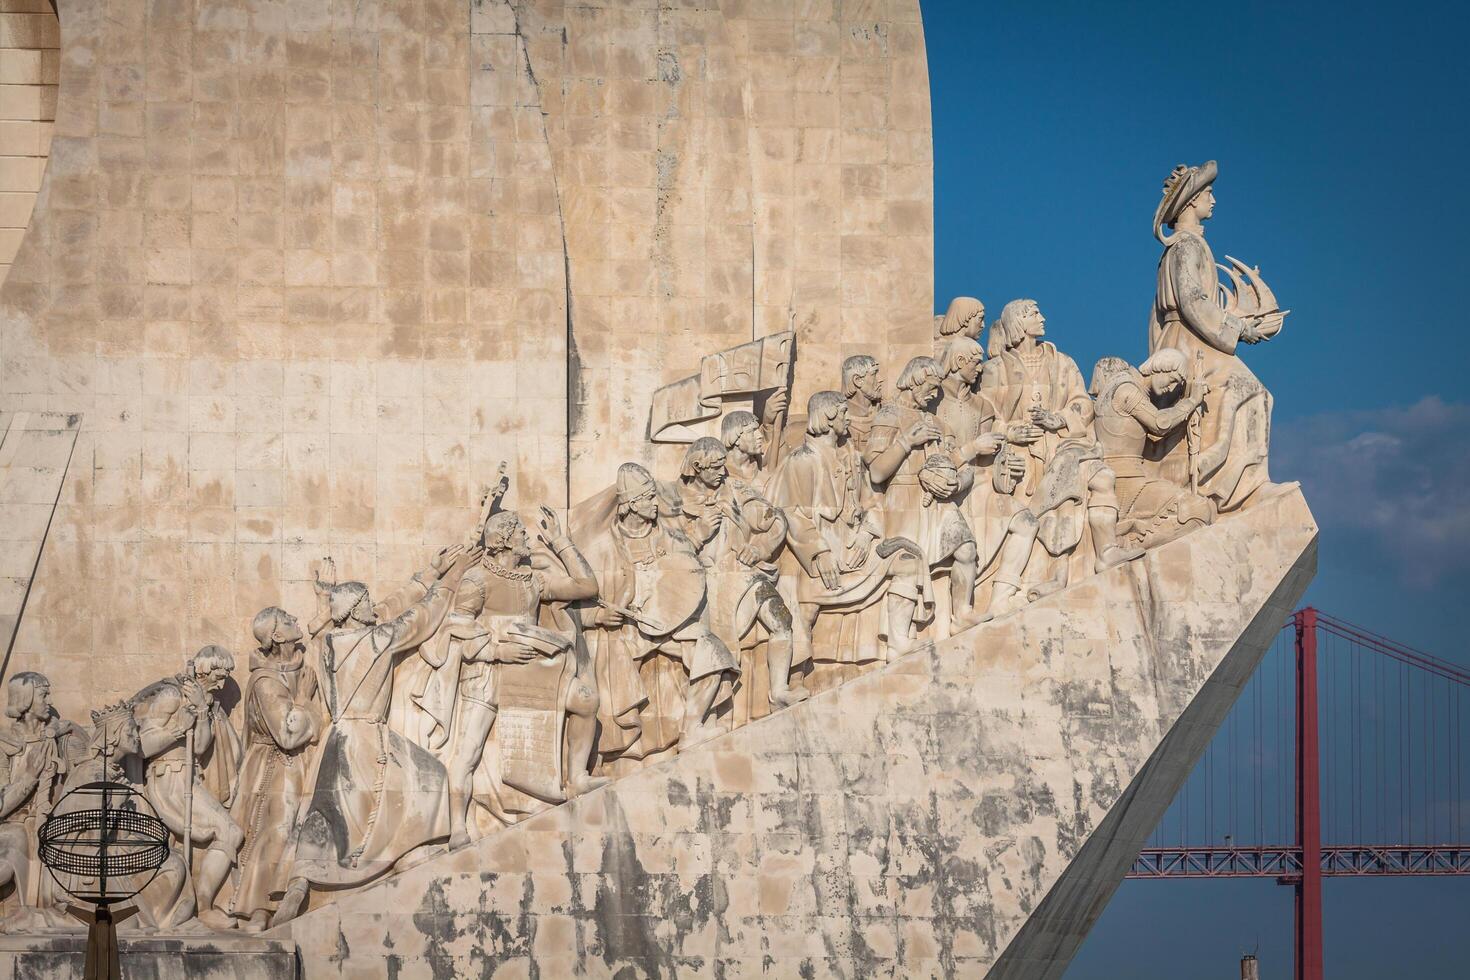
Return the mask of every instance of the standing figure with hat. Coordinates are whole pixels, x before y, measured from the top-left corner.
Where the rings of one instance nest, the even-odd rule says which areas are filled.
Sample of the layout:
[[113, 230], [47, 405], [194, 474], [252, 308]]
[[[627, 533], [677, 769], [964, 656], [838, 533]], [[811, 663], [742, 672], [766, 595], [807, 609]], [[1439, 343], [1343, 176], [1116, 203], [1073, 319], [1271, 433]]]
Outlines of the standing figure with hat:
[[[1170, 347], [1183, 354], [1188, 365], [1187, 377], [1208, 387], [1201, 411], [1189, 426], [1197, 435], [1190, 439], [1186, 429], [1173, 434], [1158, 447], [1164, 475], [1214, 499], [1221, 513], [1243, 508], [1261, 489], [1269, 487], [1268, 461], [1271, 395], [1238, 356], [1239, 343], [1255, 344], [1272, 338], [1281, 328], [1285, 315], [1257, 270], [1227, 256], [1231, 266], [1219, 266], [1205, 237], [1204, 222], [1212, 216], [1217, 202], [1212, 188], [1219, 171], [1215, 160], [1198, 167], [1177, 166], [1166, 180], [1153, 223], [1155, 237], [1166, 247], [1158, 265], [1157, 289], [1149, 326], [1150, 355]], [[1221, 285], [1216, 269], [1224, 269], [1234, 289]]]

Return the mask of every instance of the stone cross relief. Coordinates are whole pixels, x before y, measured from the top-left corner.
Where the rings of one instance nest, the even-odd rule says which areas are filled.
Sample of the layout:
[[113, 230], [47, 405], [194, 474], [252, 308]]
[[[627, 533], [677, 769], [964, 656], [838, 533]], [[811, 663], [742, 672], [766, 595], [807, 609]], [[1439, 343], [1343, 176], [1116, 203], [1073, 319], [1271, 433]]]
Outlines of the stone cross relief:
[[877, 668], [921, 644], [1010, 613], [1069, 584], [1250, 507], [1273, 487], [1267, 475], [1270, 395], [1240, 358], [1239, 348], [1277, 337], [1286, 315], [1258, 271], [1233, 258], [1219, 265], [1205, 237], [1218, 167], [1177, 167], [1166, 180], [1153, 227], [1163, 247], [1144, 363], [1103, 357], [1089, 378], [1046, 337], [1046, 319], [1034, 300], [1014, 299], [987, 325], [981, 301], [959, 296], [935, 322], [935, 355], [892, 366], [867, 353], [851, 356], [796, 417], [787, 413], [799, 363], [795, 334], [778, 334], [704, 357], [687, 378], [650, 394], [650, 437], [688, 446], [678, 473], [656, 474], [634, 461], [620, 467], [606, 490], [560, 516], [543, 506], [524, 516], [503, 506], [511, 482], [503, 464], [463, 531], [395, 592], [377, 602], [361, 582], [341, 580], [329, 556], [313, 567], [318, 605], [308, 623], [273, 605], [253, 618], [248, 681], [230, 715], [217, 695], [237, 662], [230, 650], [208, 645], [127, 701], [93, 711], [90, 727], [57, 717], [46, 676], [30, 671], [9, 676], [0, 746], [0, 874], [9, 931], [68, 929], [62, 893], [36, 860], [35, 829], [71, 787], [99, 777], [138, 783], [178, 845], [165, 868], [140, 896], [137, 928], [265, 931], [300, 914], [322, 890], [361, 886], [427, 850], [463, 847], [537, 812]]

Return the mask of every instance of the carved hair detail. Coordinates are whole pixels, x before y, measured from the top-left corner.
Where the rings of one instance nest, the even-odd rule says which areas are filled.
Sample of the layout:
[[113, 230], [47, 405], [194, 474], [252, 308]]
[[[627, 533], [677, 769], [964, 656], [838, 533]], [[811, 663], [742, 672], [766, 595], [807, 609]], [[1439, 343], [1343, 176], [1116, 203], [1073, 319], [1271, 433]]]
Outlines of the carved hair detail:
[[921, 355], [910, 360], [900, 374], [895, 384], [897, 389], [901, 391], [909, 391], [917, 387], [929, 378], [942, 378], [942, 372], [939, 364], [933, 357]]
[[362, 582], [351, 581], [332, 585], [329, 595], [329, 616], [335, 624], [340, 625], [348, 619], [354, 608], [361, 602], [367, 599], [369, 594], [368, 589]]
[[681, 477], [693, 477], [697, 471], [717, 462], [723, 464], [726, 454], [726, 447], [720, 440], [713, 437], [705, 436], [695, 440], [687, 449], [680, 470]]
[[1182, 352], [1174, 348], [1165, 347], [1158, 350], [1139, 367], [1139, 373], [1145, 377], [1162, 373], [1184, 374], [1187, 366], [1187, 359]]
[[999, 318], [991, 324], [988, 340], [988, 353], [991, 358], [997, 358], [1006, 351], [1020, 344], [1026, 335], [1021, 321], [1028, 307], [1037, 307], [1036, 300], [1029, 298], [1018, 298], [1010, 301], [1004, 306]]
[[7, 701], [5, 711], [6, 716], [12, 719], [18, 719], [33, 706], [37, 688], [50, 688], [50, 682], [44, 675], [33, 671], [22, 671], [10, 678], [7, 687]]
[[753, 412], [742, 410], [736, 410], [727, 414], [722, 420], [720, 440], [726, 449], [733, 448], [739, 440], [746, 432], [759, 429], [761, 424]]
[[830, 390], [823, 390], [813, 394], [808, 401], [807, 433], [811, 435], [822, 435], [832, 431], [832, 424], [839, 412], [845, 408], [846, 400], [841, 393]]
[[510, 547], [515, 534], [523, 525], [517, 514], [512, 511], [499, 511], [490, 516], [485, 525], [482, 535], [482, 543], [487, 551], [502, 551]]
[[234, 658], [231, 652], [222, 646], [211, 644], [201, 648], [188, 662], [196, 673], [204, 673], [218, 668], [222, 668], [228, 671], [233, 671], [235, 666]]
[[276, 631], [281, 627], [283, 623], [293, 618], [282, 608], [275, 606], [263, 608], [252, 620], [252, 633], [261, 652], [269, 652], [273, 644]]
[[942, 375], [947, 376], [953, 373], [963, 364], [984, 361], [984, 351], [978, 342], [968, 336], [956, 335], [946, 343], [940, 360]]
[[867, 376], [880, 369], [880, 363], [877, 358], [866, 354], [851, 355], [843, 361], [841, 372], [842, 378], [842, 389], [841, 394], [846, 397], [851, 397], [857, 393], [856, 381]]

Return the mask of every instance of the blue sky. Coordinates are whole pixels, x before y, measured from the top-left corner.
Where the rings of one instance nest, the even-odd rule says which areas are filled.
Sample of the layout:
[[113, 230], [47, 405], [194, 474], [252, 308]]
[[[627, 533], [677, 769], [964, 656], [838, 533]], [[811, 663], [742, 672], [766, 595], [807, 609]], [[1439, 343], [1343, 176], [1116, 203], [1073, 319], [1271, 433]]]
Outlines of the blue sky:
[[[1207, 230], [1215, 249], [1259, 266], [1290, 314], [1281, 335], [1244, 355], [1275, 396], [1272, 475], [1302, 481], [1322, 529], [1320, 573], [1307, 599], [1325, 610], [1451, 660], [1470, 661], [1457, 629], [1458, 589], [1470, 566], [1470, 400], [1465, 379], [1468, 244], [1460, 223], [1470, 210], [1469, 62], [1463, 54], [1467, 9], [1453, 4], [1067, 3], [922, 0], [930, 65], [936, 159], [936, 293], [941, 310], [953, 294], [977, 294], [994, 314], [1011, 297], [1033, 296], [1047, 315], [1049, 337], [1076, 359], [1085, 374], [1106, 353], [1142, 359], [1158, 254], [1149, 226], [1163, 179], [1175, 163], [1219, 159], [1218, 208]], [[1259, 946], [1263, 978], [1290, 976], [1291, 890], [1264, 882], [1125, 883], [1068, 973], [1068, 978], [1234, 976], [1238, 954]], [[1459, 927], [1470, 906], [1470, 879], [1327, 882], [1328, 976], [1464, 976], [1470, 948]]]

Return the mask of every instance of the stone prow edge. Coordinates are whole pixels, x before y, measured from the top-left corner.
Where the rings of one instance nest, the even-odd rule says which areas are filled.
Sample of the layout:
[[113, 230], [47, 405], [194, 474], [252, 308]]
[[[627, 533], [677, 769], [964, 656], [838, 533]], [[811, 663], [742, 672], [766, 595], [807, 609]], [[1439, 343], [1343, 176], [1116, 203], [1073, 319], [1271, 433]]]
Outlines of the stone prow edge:
[[[1197, 761], [1273, 639], [1281, 629], [1316, 571], [1318, 532], [1309, 512], [1302, 529], [1310, 534], [1293, 564], [1187, 705], [1162, 717], [1161, 741], [1073, 857], [991, 969], [990, 977], [1059, 977], [1118, 886], [1137, 853]], [[849, 697], [865, 685], [885, 685], [885, 678], [910, 672], [924, 658], [944, 657], [975, 646], [988, 631], [1005, 628], [1010, 616], [937, 641], [927, 641], [872, 672], [815, 695], [803, 703], [756, 720], [566, 802], [633, 790], [642, 777], [651, 781], [668, 768], [689, 764], [685, 757], [717, 752], [730, 740], [774, 726], [802, 726], [801, 715], [832, 698]], [[456, 851], [438, 851], [346, 895], [358, 900], [364, 892], [392, 886], [399, 877], [419, 870], [453, 872], [475, 866], [475, 854], [509, 833], [550, 829], [577, 818], [569, 813], [575, 808], [562, 803]], [[1161, 643], [1147, 575], [1132, 563], [1100, 574], [1130, 579], [1146, 640], [1156, 647]], [[331, 900], [263, 936], [291, 941], [318, 915], [330, 915]], [[1286, 484], [1259, 505], [1259, 510], [1280, 506], [1301, 495], [1297, 487]], [[1071, 587], [1026, 606], [1029, 611], [1065, 603]], [[1233, 520], [1250, 520], [1249, 512]], [[1180, 543], [1161, 546], [1161, 553]], [[1091, 578], [1074, 584], [1084, 588]]]
[[[1203, 685], [1108, 812], [987, 973], [987, 980], [1060, 980], [1081, 945], [1126, 876], [1127, 871], [1198, 762], [1267, 651], [1305, 593], [1317, 570], [1320, 530], [1315, 528], [1297, 561]], [[1283, 490], [1297, 493], [1295, 484]]]

